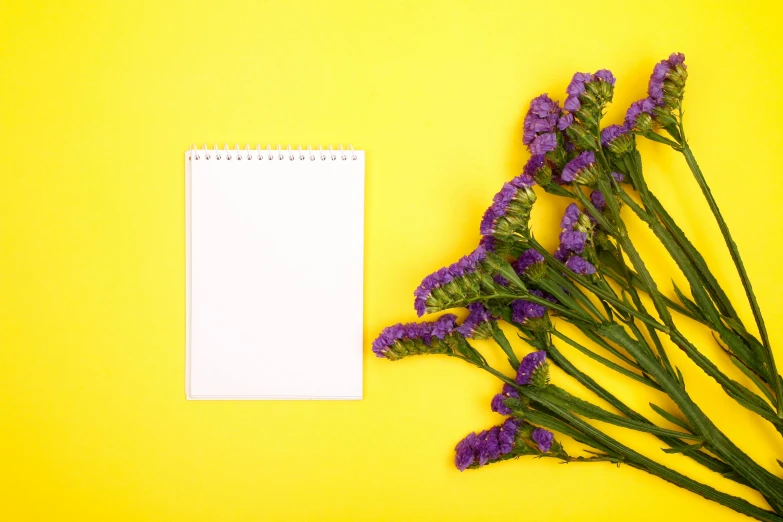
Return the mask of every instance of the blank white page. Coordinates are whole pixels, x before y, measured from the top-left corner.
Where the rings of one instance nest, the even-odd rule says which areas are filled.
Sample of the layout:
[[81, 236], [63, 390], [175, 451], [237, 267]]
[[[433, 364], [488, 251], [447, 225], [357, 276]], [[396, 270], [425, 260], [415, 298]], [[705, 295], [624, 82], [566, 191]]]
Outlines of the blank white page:
[[364, 151], [352, 151], [331, 153], [301, 152], [255, 151], [221, 152], [200, 150], [186, 153], [187, 227], [187, 362], [186, 391], [188, 399], [360, 399], [362, 395], [364, 176]]

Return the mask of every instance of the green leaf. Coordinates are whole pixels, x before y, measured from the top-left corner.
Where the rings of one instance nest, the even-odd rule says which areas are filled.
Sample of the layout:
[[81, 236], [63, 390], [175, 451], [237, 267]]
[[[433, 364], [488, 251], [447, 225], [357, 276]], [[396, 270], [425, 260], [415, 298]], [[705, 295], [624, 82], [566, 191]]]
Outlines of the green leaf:
[[758, 375], [738, 358], [734, 354], [729, 353], [730, 360], [750, 379], [752, 380], [758, 389], [762, 392], [772, 405], [774, 405], [775, 401], [774, 397], [766, 385]]
[[661, 448], [664, 452], [669, 454], [682, 453], [686, 453], [694, 451], [701, 449], [705, 445], [701, 441], [700, 443], [671, 448]]
[[672, 284], [675, 292], [678, 298], [683, 305], [693, 314], [700, 318], [705, 319], [703, 314], [698, 306], [682, 292], [674, 281], [672, 279]]
[[693, 429], [686, 421], [682, 420], [661, 408], [653, 403], [649, 403], [650, 406], [656, 413], [670, 422], [692, 432]]
[[684, 433], [658, 427], [653, 424], [635, 420], [609, 412], [580, 398], [573, 396], [564, 390], [554, 385], [551, 385], [535, 394], [540, 396], [545, 400], [550, 401], [554, 404], [589, 418], [638, 431], [683, 439], [697, 440], [702, 441], [702, 437], [689, 433]]
[[506, 279], [514, 284], [521, 289], [525, 290], [526, 286], [522, 281], [508, 262], [500, 256], [492, 252], [488, 252], [486, 255], [486, 259], [489, 265], [494, 271], [502, 276]]
[[492, 331], [492, 336], [495, 341], [507, 356], [510, 364], [515, 371], [519, 367], [519, 361], [514, 351], [507, 338], [497, 323], [496, 321], [491, 325]]

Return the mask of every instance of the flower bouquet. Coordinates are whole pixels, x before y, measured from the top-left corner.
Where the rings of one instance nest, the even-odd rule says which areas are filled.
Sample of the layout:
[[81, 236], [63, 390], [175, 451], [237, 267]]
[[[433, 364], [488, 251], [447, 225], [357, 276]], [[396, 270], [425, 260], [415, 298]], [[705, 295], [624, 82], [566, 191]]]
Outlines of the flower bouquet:
[[[394, 361], [413, 355], [442, 354], [462, 360], [496, 376], [503, 386], [491, 402], [491, 410], [507, 417], [499, 426], [468, 435], [456, 445], [455, 465], [461, 471], [527, 455], [553, 458], [565, 462], [608, 462], [635, 467], [758, 520], [783, 522], [783, 480], [751, 459], [710, 420], [689, 394], [683, 376], [666, 353], [674, 346], [721, 386], [727, 396], [717, 399], [737, 402], [783, 433], [783, 380], [778, 373], [765, 325], [740, 255], [686, 139], [683, 123], [683, 96], [687, 72], [683, 54], [674, 54], [654, 66], [647, 97], [630, 105], [623, 125], [601, 126], [602, 117], [613, 96], [615, 78], [609, 70], [573, 75], [563, 107], [544, 94], [532, 100], [525, 119], [523, 141], [532, 154], [521, 174], [503, 185], [480, 223], [481, 241], [475, 250], [453, 264], [426, 276], [414, 293], [418, 316], [456, 308], [468, 308], [467, 318], [459, 325], [455, 315], [445, 314], [430, 322], [399, 324], [385, 328], [372, 344], [375, 355]], [[738, 272], [755, 319], [755, 327], [745, 324], [702, 256], [647, 185], [635, 141], [641, 137], [666, 145], [683, 155], [713, 213]], [[769, 505], [765, 508], [717, 490], [669, 468], [614, 439], [593, 424], [593, 420], [651, 434], [666, 445], [665, 453], [678, 453], [729, 479], [759, 491]], [[678, 429], [665, 428], [629, 406], [569, 360], [562, 347], [581, 352], [624, 377], [668, 395], [678, 411], [670, 411], [651, 403], [652, 412]], [[671, 297], [661, 292], [628, 232], [623, 212], [647, 224], [689, 284], [686, 290], [673, 285]], [[528, 223], [536, 198], [535, 185], [549, 193], [572, 200], [560, 223], [559, 248], [550, 253], [535, 238]], [[679, 329], [684, 316], [710, 330], [729, 362], [747, 376], [747, 386], [731, 378]], [[611, 409], [576, 397], [550, 381], [549, 364], [554, 364], [605, 402]], [[493, 340], [508, 360], [509, 372], [491, 366], [471, 340]], [[521, 358], [499, 323], [512, 326], [533, 351]], [[590, 448], [586, 455], [572, 456], [558, 439], [560, 433]], [[576, 339], [557, 327], [565, 321], [582, 334]]]

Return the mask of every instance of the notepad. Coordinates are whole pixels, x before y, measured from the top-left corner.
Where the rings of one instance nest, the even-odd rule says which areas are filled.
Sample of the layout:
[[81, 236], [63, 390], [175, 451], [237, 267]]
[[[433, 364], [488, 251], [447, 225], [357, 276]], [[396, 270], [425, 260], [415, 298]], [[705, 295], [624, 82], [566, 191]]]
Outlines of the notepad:
[[221, 150], [202, 148], [186, 152], [187, 319], [186, 348], [186, 394], [188, 399], [361, 399], [362, 393], [364, 179], [365, 151], [292, 147]]

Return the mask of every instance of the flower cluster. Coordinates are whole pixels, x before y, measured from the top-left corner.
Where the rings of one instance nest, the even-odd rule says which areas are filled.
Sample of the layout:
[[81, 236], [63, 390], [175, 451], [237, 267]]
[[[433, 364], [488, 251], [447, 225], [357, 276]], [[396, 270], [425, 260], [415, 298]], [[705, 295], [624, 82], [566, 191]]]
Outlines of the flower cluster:
[[524, 121], [523, 143], [527, 145], [532, 155], [543, 155], [558, 147], [558, 138], [555, 130], [562, 114], [559, 104], [551, 99], [547, 94], [543, 94], [532, 100]]
[[[554, 257], [565, 264], [567, 268], [580, 275], [589, 275], [596, 272], [595, 266], [581, 256], [587, 246], [587, 241], [592, 232], [593, 226], [588, 216], [580, 211], [576, 204], [572, 203], [567, 207], [561, 222], [560, 245], [554, 253]], [[593, 194], [601, 193], [593, 190]], [[595, 196], [597, 200], [600, 196]]]
[[530, 248], [525, 250], [515, 262], [514, 261], [513, 267], [516, 273], [521, 276], [524, 275], [533, 281], [537, 281], [545, 275], [546, 271], [546, 266], [544, 257], [539, 252], [532, 248]]
[[670, 109], [676, 108], [682, 100], [684, 92], [684, 86], [687, 79], [687, 67], [684, 63], [685, 57], [682, 53], [672, 53], [669, 58], [661, 61], [655, 66], [648, 85], [648, 97], [659, 107], [666, 107]]
[[506, 398], [510, 398], [519, 399], [519, 394], [510, 384], [506, 383], [502, 387], [502, 392], [494, 396], [491, 402], [491, 410], [502, 415], [507, 416], [511, 415], [512, 411], [504, 402]]
[[528, 236], [530, 213], [536, 196], [532, 189], [535, 182], [532, 176], [523, 173], [504, 185], [500, 191], [494, 196], [492, 205], [485, 212], [480, 225], [480, 232], [483, 236], [482, 243], [486, 249], [500, 253], [513, 253], [520, 241]]
[[613, 90], [616, 80], [610, 70], [603, 69], [598, 71], [594, 74], [584, 73], [575, 73], [566, 90], [568, 96], [563, 108], [571, 113], [577, 113], [580, 120], [584, 121], [585, 117], [591, 118], [590, 123], [597, 125], [599, 120], [592, 118], [592, 111], [582, 114], [578, 113], [583, 106], [598, 107], [602, 108], [606, 103], [610, 102], [613, 96]]
[[603, 147], [616, 154], [621, 155], [632, 150], [634, 137], [626, 125], [609, 125], [601, 131], [601, 142]]
[[477, 273], [485, 260], [487, 251], [484, 246], [479, 245], [474, 251], [450, 266], [442, 268], [435, 272], [425, 277], [420, 285], [414, 292], [414, 306], [417, 313], [420, 317], [426, 313], [442, 310], [449, 307], [450, 303], [465, 297], [466, 292], [478, 295], [482, 285], [488, 284], [482, 274]]
[[536, 428], [532, 431], [531, 438], [538, 446], [539, 451], [544, 453], [549, 452], [553, 442], [554, 438], [554, 434], [546, 429], [540, 428]]
[[666, 127], [677, 122], [670, 112], [681, 104], [687, 77], [687, 68], [684, 63], [685, 57], [682, 53], [672, 53], [669, 58], [661, 61], [654, 68], [648, 84], [648, 97], [634, 102], [628, 110], [625, 119], [625, 126], [627, 130], [642, 133], [650, 132], [654, 121]]
[[464, 337], [478, 340], [491, 338], [492, 334], [493, 324], [492, 326], [493, 317], [487, 308], [481, 303], [476, 302], [468, 305], [469, 315], [461, 325], [455, 329], [460, 334]]
[[384, 328], [372, 344], [372, 350], [377, 357], [397, 360], [410, 355], [432, 354], [439, 353], [447, 353], [450, 349], [446, 343], [441, 342], [456, 328], [456, 317], [452, 314], [445, 314], [433, 322], [411, 323], [400, 323]]
[[529, 385], [542, 387], [548, 384], [549, 376], [549, 368], [545, 351], [535, 351], [525, 356], [520, 363], [517, 371], [516, 380], [517, 384], [522, 385]]
[[[511, 302], [511, 308], [513, 321], [531, 329], [545, 329], [548, 325], [548, 321], [546, 317], [547, 311], [547, 307], [541, 304], [525, 299], [521, 299]], [[539, 290], [530, 290], [531, 294], [543, 299], [545, 294]]]
[[461, 472], [470, 467], [480, 467], [511, 453], [515, 447], [517, 433], [521, 425], [521, 421], [509, 417], [503, 424], [481, 432], [479, 434], [471, 433], [459, 442], [455, 448], [455, 465]]
[[649, 132], [652, 128], [653, 118], [653, 110], [655, 107], [655, 102], [649, 97], [633, 102], [626, 113], [624, 124], [628, 131], [635, 131], [641, 133]]
[[594, 153], [591, 151], [584, 151], [566, 164], [562, 171], [561, 176], [562, 181], [569, 183], [572, 182], [586, 185], [594, 183], [598, 178], [599, 174]]

